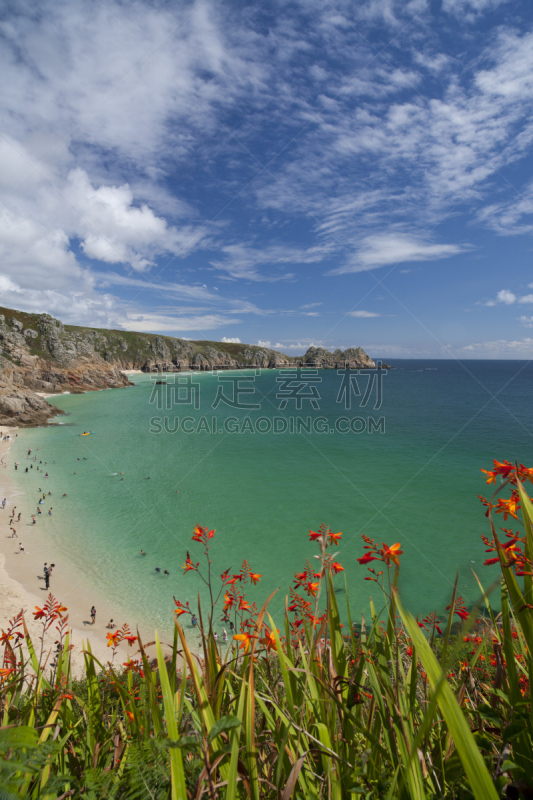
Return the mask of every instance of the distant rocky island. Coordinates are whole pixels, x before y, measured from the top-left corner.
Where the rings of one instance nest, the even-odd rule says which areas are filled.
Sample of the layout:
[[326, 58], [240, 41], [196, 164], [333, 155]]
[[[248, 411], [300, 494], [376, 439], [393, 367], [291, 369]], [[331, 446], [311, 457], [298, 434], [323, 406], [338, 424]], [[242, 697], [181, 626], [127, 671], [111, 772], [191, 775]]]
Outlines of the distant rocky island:
[[137, 369], [147, 373], [176, 372], [194, 370], [276, 369], [296, 367], [313, 368], [376, 368], [376, 364], [361, 347], [330, 351], [320, 347], [310, 347], [302, 357], [292, 357], [278, 351], [254, 345], [203, 340], [195, 341], [167, 336], [65, 325], [48, 314], [30, 314], [0, 307], [0, 424], [23, 427], [44, 424], [52, 416], [60, 412], [37, 393], [53, 394], [67, 391], [75, 393], [132, 385], [123, 371]]

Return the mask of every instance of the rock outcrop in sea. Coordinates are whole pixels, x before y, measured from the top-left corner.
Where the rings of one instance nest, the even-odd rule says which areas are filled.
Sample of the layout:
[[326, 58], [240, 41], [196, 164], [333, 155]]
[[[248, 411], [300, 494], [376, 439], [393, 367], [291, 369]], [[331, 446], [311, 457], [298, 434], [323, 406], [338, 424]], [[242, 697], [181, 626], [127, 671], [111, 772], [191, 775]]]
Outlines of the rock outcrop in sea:
[[278, 351], [248, 344], [189, 340], [168, 336], [63, 325], [60, 321], [47, 314], [33, 314], [0, 308], [0, 425], [27, 426], [45, 424], [50, 417], [60, 412], [36, 392], [51, 394], [64, 392], [77, 393], [131, 385], [123, 370], [139, 369], [147, 373], [260, 368], [375, 368], [376, 364], [361, 347], [332, 352], [320, 347], [310, 347], [303, 357], [290, 357]]

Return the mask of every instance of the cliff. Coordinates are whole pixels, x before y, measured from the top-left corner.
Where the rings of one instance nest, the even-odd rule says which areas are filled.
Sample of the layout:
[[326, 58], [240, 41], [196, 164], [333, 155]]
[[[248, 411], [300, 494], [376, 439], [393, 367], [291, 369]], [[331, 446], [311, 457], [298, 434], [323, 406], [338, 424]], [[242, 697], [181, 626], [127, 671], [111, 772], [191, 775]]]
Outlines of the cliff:
[[30, 314], [0, 307], [0, 425], [10, 424], [20, 426], [42, 424], [60, 411], [46, 402], [38, 393], [81, 392], [132, 385], [122, 371], [136, 369], [146, 372], [177, 372], [183, 370], [310, 367], [319, 368], [375, 368], [375, 362], [360, 348], [331, 352], [323, 348], [310, 347], [303, 357], [291, 357], [272, 349], [245, 344], [208, 341], [193, 341], [167, 336], [63, 325], [60, 321], [47, 314]]

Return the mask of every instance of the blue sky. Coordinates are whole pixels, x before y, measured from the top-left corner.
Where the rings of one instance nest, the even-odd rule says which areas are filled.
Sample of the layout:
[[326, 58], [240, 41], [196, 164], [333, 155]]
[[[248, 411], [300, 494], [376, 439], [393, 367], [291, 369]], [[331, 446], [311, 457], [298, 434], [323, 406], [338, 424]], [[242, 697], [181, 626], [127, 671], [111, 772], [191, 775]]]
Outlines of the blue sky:
[[297, 355], [311, 344], [335, 348], [361, 345], [373, 355], [395, 357], [533, 358], [533, 6], [520, 0], [389, 0], [277, 2], [41, 2], [5, 4], [1, 23], [0, 182], [0, 304], [29, 311], [46, 311], [70, 323], [164, 333], [184, 337], [263, 343]]

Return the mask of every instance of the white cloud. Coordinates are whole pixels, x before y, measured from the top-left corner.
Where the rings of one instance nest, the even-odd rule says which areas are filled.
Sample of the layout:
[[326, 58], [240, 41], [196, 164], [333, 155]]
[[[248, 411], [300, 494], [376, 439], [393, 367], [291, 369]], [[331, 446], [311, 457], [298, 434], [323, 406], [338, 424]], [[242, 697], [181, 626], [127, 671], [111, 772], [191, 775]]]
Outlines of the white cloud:
[[506, 305], [512, 305], [516, 303], [521, 304], [529, 304], [533, 303], [533, 294], [519, 296], [507, 289], [498, 291], [495, 301], [491, 299], [481, 304], [486, 306], [493, 307], [497, 305], [497, 303], [502, 303]]
[[502, 290], [497, 293], [497, 301], [508, 305], [516, 302], [517, 298], [515, 294], [508, 290]]
[[128, 319], [122, 322], [122, 326], [125, 330], [145, 332], [178, 332], [183, 331], [200, 333], [207, 330], [213, 330], [225, 325], [239, 323], [239, 319], [225, 317], [222, 315], [212, 314], [200, 316], [176, 316], [154, 313], [147, 314], [143, 313], [138, 315], [128, 315]]
[[372, 235], [365, 238], [356, 252], [345, 264], [333, 270], [328, 274], [333, 275], [354, 272], [358, 272], [383, 266], [412, 261], [428, 261], [451, 257], [465, 251], [465, 246], [453, 244], [430, 244], [411, 235], [398, 233], [389, 233], [381, 236], [377, 235]]
[[468, 21], [475, 21], [477, 15], [484, 12], [494, 10], [510, 0], [443, 0], [442, 7], [443, 11], [459, 16]]
[[348, 312], [348, 316], [359, 318], [365, 318], [378, 317], [382, 315], [375, 312], [371, 312], [363, 310], [356, 311], [352, 311]]
[[517, 318], [520, 322], [522, 322], [525, 327], [529, 328], [533, 327], [533, 316], [528, 317], [526, 316], [521, 316]]
[[[212, 266], [229, 274], [232, 278], [259, 281], [275, 282], [295, 278], [293, 273], [276, 273], [271, 269], [288, 264], [293, 265], [315, 263], [322, 261], [331, 250], [331, 246], [318, 246], [305, 249], [282, 245], [272, 245], [261, 249], [242, 243], [221, 246], [220, 250], [224, 258], [220, 260], [214, 260], [210, 262]], [[257, 269], [261, 266], [270, 268], [270, 272], [261, 272]]]
[[317, 307], [322, 305], [324, 303], [320, 302], [312, 302], [314, 303], [305, 304], [300, 306], [300, 309], [309, 309]]
[[271, 342], [269, 341], [262, 341], [260, 340], [257, 342], [258, 346], [268, 348], [271, 346]]
[[499, 355], [516, 357], [521, 356], [533, 357], [533, 338], [525, 338], [521, 340], [501, 340], [477, 342], [463, 347], [462, 350], [472, 352], [476, 352], [483, 356], [493, 358]]
[[232, 337], [226, 338], [228, 337], [222, 337], [222, 342], [229, 343], [241, 343], [241, 342], [240, 338], [236, 337]]

